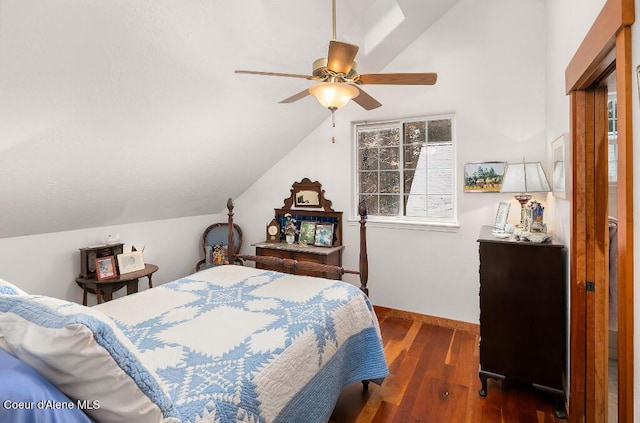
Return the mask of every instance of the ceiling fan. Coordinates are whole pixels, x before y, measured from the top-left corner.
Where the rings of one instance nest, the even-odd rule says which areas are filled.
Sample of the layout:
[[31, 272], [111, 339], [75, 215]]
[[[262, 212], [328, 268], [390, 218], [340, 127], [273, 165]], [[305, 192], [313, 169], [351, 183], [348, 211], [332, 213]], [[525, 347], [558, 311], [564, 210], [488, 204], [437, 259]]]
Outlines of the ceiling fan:
[[255, 71], [247, 70], [236, 70], [235, 73], [308, 79], [319, 83], [279, 102], [281, 103], [291, 103], [310, 95], [316, 97], [321, 104], [333, 112], [347, 104], [351, 99], [365, 109], [370, 110], [380, 107], [380, 103], [364, 91], [360, 86], [377, 84], [394, 85], [432, 85], [436, 83], [437, 73], [394, 73], [372, 74], [359, 74], [354, 59], [360, 47], [336, 40], [336, 0], [332, 0], [332, 13], [333, 39], [329, 42], [328, 57], [318, 59], [314, 62], [312, 75]]

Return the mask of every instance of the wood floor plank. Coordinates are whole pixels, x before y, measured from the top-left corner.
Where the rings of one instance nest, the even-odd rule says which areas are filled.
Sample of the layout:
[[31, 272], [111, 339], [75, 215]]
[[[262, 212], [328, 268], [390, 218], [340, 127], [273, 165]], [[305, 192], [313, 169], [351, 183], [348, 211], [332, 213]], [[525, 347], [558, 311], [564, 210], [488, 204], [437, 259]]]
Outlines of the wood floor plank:
[[390, 372], [381, 386], [370, 384], [368, 393], [363, 393], [361, 383], [355, 383], [344, 389], [339, 398], [329, 422], [334, 423], [403, 423], [407, 422], [462, 423], [567, 423], [553, 415], [553, 403], [548, 395], [529, 386], [509, 381], [488, 380], [486, 397], [479, 397], [480, 381], [478, 376], [479, 364], [479, 334], [470, 324], [458, 325], [447, 320], [445, 327], [434, 324], [438, 319], [419, 317], [411, 320], [413, 313], [399, 312], [392, 309], [376, 309], [383, 339], [385, 354]]

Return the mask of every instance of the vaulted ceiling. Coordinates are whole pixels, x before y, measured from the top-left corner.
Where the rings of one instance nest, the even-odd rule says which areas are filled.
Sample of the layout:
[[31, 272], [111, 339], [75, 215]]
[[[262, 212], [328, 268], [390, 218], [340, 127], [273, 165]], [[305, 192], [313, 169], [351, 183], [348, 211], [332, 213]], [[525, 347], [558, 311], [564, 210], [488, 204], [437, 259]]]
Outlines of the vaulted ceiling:
[[[135, 0], [0, 0], [0, 238], [221, 212], [228, 197], [237, 197], [329, 115], [312, 97], [286, 106], [277, 102], [309, 86], [310, 81], [234, 74], [234, 68], [308, 74], [315, 59], [326, 56], [331, 30], [331, 1], [285, 0]], [[338, 0], [337, 39], [359, 45], [358, 67], [368, 73], [380, 71], [458, 0]]]

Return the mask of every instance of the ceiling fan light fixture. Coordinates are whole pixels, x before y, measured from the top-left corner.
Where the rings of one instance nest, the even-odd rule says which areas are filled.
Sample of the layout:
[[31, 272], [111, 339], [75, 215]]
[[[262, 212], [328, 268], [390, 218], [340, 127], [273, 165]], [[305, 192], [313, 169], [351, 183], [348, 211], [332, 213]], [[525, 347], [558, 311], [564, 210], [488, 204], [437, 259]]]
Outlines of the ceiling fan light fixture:
[[352, 99], [359, 95], [359, 90], [353, 85], [343, 83], [327, 82], [323, 82], [309, 87], [309, 92], [319, 101], [322, 106], [331, 110], [336, 110], [343, 107]]

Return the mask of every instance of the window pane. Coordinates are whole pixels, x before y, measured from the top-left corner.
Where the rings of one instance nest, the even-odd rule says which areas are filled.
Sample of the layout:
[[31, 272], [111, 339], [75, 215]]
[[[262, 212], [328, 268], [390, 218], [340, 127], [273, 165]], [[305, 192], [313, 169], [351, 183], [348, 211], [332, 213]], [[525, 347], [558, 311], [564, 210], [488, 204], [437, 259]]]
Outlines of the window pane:
[[415, 169], [417, 166], [419, 157], [421, 152], [424, 147], [424, 143], [420, 144], [405, 145], [403, 150], [404, 152], [404, 165], [405, 169]]
[[400, 133], [399, 128], [395, 127], [396, 128], [387, 128], [379, 130], [379, 138], [381, 146], [385, 146], [400, 145]]
[[415, 217], [422, 217], [427, 216], [427, 195], [419, 195], [411, 194], [409, 195], [405, 195], [405, 215]]
[[449, 119], [444, 119], [442, 120], [434, 120], [428, 122], [428, 142], [431, 143], [435, 142], [452, 141], [452, 134], [451, 125], [452, 121]]
[[426, 140], [425, 136], [426, 136], [425, 121], [420, 121], [418, 122], [409, 122], [404, 124], [404, 144], [420, 143], [424, 143]]
[[427, 199], [427, 217], [436, 217], [449, 218], [453, 217], [453, 195], [429, 195]]
[[429, 173], [427, 190], [429, 194], [448, 194], [452, 192], [453, 180], [453, 173], [451, 169], [432, 169], [427, 172]]
[[358, 156], [359, 154], [358, 169], [361, 170], [378, 170], [378, 149], [372, 148], [365, 148], [363, 149], [359, 149]]
[[373, 147], [378, 147], [378, 139], [377, 135], [378, 131], [376, 130], [359, 130], [358, 133], [358, 148]]
[[380, 170], [393, 169], [399, 169], [400, 160], [399, 155], [399, 147], [389, 147], [387, 148], [380, 148], [379, 150]]
[[373, 215], [379, 215], [378, 208], [378, 195], [363, 195], [365, 196], [361, 196], [361, 201], [363, 198], [367, 209], [367, 213]]
[[359, 193], [378, 193], [378, 172], [362, 172], [358, 175], [360, 175], [360, 189]]
[[411, 192], [411, 188], [413, 181], [415, 173], [415, 171], [408, 170], [404, 170], [404, 192], [408, 194], [409, 193]]
[[390, 171], [392, 172], [380, 172], [380, 193], [400, 193], [400, 172], [396, 172]]
[[379, 215], [384, 216], [399, 216], [400, 199], [400, 195], [380, 195], [379, 203], [380, 207], [379, 211]]

